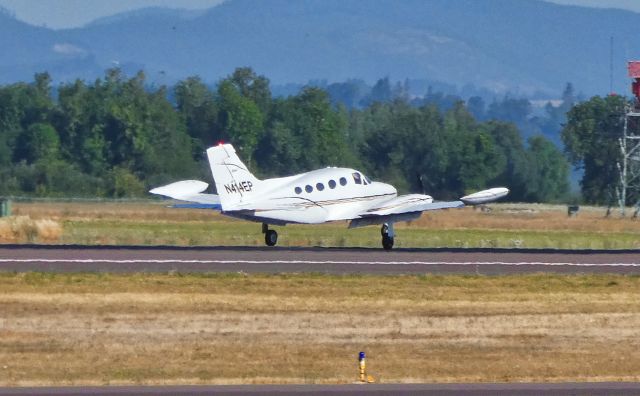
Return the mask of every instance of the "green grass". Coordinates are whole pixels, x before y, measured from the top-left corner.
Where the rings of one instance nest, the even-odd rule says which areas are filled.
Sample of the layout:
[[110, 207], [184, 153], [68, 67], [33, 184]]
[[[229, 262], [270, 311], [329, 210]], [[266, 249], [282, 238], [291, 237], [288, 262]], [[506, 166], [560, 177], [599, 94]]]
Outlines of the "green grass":
[[461, 294], [478, 293], [492, 295], [491, 289], [501, 293], [539, 293], [543, 291], [555, 293], [563, 292], [578, 293], [602, 293], [610, 291], [640, 293], [640, 275], [596, 274], [563, 274], [541, 273], [502, 276], [439, 274], [404, 275], [338, 274], [312, 273], [248, 274], [235, 272], [217, 273], [184, 273], [172, 271], [167, 273], [135, 273], [129, 274], [94, 272], [57, 273], [47, 272], [14, 272], [0, 271], [0, 288], [6, 292], [34, 291], [56, 293], [110, 293], [133, 292], [195, 293], [268, 293], [282, 296], [323, 297], [328, 288], [340, 291], [344, 296], [357, 297], [390, 297], [408, 299], [419, 299], [427, 297], [438, 297], [437, 289], [451, 291], [455, 289]]
[[[143, 222], [139, 221], [90, 219], [82, 221], [65, 221], [61, 243], [84, 244], [125, 244], [158, 245], [215, 246], [264, 246], [260, 224], [240, 221], [201, 221]], [[540, 230], [452, 229], [437, 230], [413, 227], [400, 224], [396, 228], [396, 247], [472, 247], [590, 249], [613, 249], [640, 248], [640, 234], [633, 232], [604, 232]], [[287, 246], [379, 247], [380, 243], [379, 228], [374, 226], [356, 229], [347, 229], [347, 222], [321, 225], [288, 225], [284, 227], [275, 227], [279, 234], [279, 246]]]
[[[170, 209], [161, 202], [149, 202], [143, 203], [116, 203], [74, 202], [20, 203], [15, 205], [16, 224], [0, 221], [0, 243], [52, 243], [102, 245], [108, 244], [137, 245], [224, 246], [264, 246], [261, 224], [229, 218], [214, 211]], [[421, 218], [410, 223], [396, 223], [396, 247], [492, 247], [511, 248], [610, 249], [640, 248], [640, 221], [633, 218], [605, 217], [605, 208], [582, 208], [579, 216], [567, 217], [566, 207], [530, 204], [495, 204], [488, 210], [466, 209], [425, 213]], [[272, 227], [279, 231], [279, 246], [376, 247], [380, 247], [379, 226], [373, 226], [349, 230], [347, 221], [318, 225], [293, 225]], [[37, 237], [28, 235], [28, 230], [37, 230]]]

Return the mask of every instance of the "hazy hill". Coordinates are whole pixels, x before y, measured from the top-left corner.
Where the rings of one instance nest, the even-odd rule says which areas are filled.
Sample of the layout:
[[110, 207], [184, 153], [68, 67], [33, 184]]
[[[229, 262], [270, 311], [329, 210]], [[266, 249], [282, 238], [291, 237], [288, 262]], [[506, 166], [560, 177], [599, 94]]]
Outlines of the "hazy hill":
[[531, 93], [535, 91], [559, 92], [568, 80], [587, 94], [609, 92], [609, 36], [615, 36], [615, 90], [626, 90], [625, 61], [640, 54], [636, 40], [640, 35], [640, 14], [624, 11], [562, 6], [534, 0], [273, 0], [230, 0], [203, 13], [161, 9], [148, 9], [101, 19], [83, 28], [58, 31], [32, 27], [0, 13], [0, 83], [29, 77], [36, 71], [48, 69], [58, 78], [99, 76], [105, 68], [118, 64], [129, 72], [143, 67], [150, 78], [168, 82], [198, 73], [207, 81], [215, 81], [239, 66], [250, 66], [276, 83], [303, 82], [312, 79], [343, 80], [354, 77], [373, 81], [379, 77], [426, 79], [461, 85], [470, 83], [500, 92], [507, 90]]

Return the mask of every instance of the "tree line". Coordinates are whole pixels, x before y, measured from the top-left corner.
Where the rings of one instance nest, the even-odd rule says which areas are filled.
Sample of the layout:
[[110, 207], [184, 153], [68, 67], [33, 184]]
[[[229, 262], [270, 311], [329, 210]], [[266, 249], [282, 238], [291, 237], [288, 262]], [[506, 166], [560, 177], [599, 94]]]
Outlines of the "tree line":
[[552, 142], [540, 135], [531, 136], [525, 141], [515, 123], [489, 119], [478, 121], [469, 108], [469, 104], [457, 99], [447, 110], [430, 101], [419, 103], [403, 95], [395, 95], [387, 100], [371, 100], [356, 108], [333, 102], [326, 89], [310, 86], [289, 97], [273, 97], [268, 79], [249, 68], [239, 68], [210, 88], [198, 77], [190, 77], [169, 88], [149, 86], [142, 71], [130, 78], [116, 68], [105, 71], [105, 76], [90, 83], [80, 80], [60, 84], [54, 90], [48, 73], [37, 74], [32, 82], [0, 86], [0, 195], [129, 197], [144, 196], [150, 187], [184, 178], [211, 179], [203, 153], [206, 148], [221, 141], [233, 143], [242, 158], [259, 177], [286, 175], [326, 166], [346, 166], [358, 168], [373, 178], [394, 184], [403, 192], [427, 192], [439, 198], [455, 198], [472, 191], [498, 185], [508, 186], [512, 191], [510, 199], [517, 201], [547, 202], [564, 200], [567, 194], [569, 165], [563, 154]]
[[[461, 92], [464, 96], [467, 108], [478, 121], [497, 120], [513, 122], [525, 138], [542, 134], [561, 148], [560, 130], [566, 121], [566, 114], [582, 95], [575, 95], [573, 84], [567, 83], [558, 102], [554, 105], [549, 101], [541, 108], [536, 108], [529, 99], [506, 94], [501, 98], [497, 98], [495, 93], [469, 85], [464, 86]], [[459, 91], [453, 86], [445, 87], [449, 93], [435, 90], [432, 85], [427, 85], [424, 96], [417, 94], [418, 90], [415, 86], [424, 86], [430, 82], [406, 79], [402, 82], [392, 82], [387, 76], [378, 80], [374, 85], [370, 86], [362, 80], [350, 79], [343, 82], [328, 83], [324, 80], [310, 81], [309, 85], [320, 87], [328, 93], [333, 104], [341, 104], [350, 109], [361, 109], [375, 102], [387, 103], [399, 99], [408, 102], [415, 107], [433, 104], [443, 111], [451, 110], [458, 101], [463, 101], [463, 97], [453, 92]]]

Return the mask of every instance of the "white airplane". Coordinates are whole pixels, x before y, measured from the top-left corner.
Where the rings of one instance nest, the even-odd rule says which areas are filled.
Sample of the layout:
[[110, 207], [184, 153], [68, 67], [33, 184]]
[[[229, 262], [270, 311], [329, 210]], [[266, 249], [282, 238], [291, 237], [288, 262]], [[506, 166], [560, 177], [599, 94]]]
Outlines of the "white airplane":
[[509, 190], [503, 187], [493, 188], [475, 193], [450, 202], [435, 202], [430, 195], [412, 194], [398, 196], [395, 188], [388, 184], [372, 181], [362, 173], [354, 169], [329, 167], [291, 176], [261, 180], [257, 179], [240, 160], [231, 144], [221, 144], [207, 149], [208, 159], [218, 195], [202, 193], [209, 187], [207, 183], [195, 180], [185, 180], [149, 190], [153, 193], [189, 203], [175, 205], [173, 207], [217, 209], [224, 215], [262, 223], [266, 246], [275, 246], [279, 234], [268, 225], [285, 225], [289, 223], [315, 224], [341, 220], [350, 220], [349, 228], [381, 224], [382, 246], [386, 251], [393, 247], [395, 234], [393, 224], [400, 221], [409, 221], [419, 218], [423, 211], [463, 207], [491, 202], [507, 195]]

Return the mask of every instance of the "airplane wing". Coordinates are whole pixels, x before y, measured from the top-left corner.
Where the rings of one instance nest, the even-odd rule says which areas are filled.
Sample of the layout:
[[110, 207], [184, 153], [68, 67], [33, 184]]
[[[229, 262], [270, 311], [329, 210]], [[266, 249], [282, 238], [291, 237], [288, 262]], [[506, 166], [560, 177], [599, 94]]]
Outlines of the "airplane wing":
[[413, 212], [420, 212], [430, 210], [463, 207], [464, 205], [463, 201], [440, 202], [433, 202], [433, 198], [427, 195], [413, 194], [409, 194], [396, 197], [388, 201], [384, 202], [382, 206], [370, 209], [364, 215], [375, 216], [380, 216], [398, 214]]
[[189, 202], [185, 204], [179, 204], [173, 205], [173, 207], [180, 208], [213, 209], [221, 209], [219, 195], [202, 193], [208, 187], [207, 183], [196, 180], [183, 180], [149, 190], [149, 192], [153, 194], [165, 196], [176, 200]]
[[508, 194], [509, 189], [502, 187], [480, 191], [463, 197], [455, 201], [445, 201], [433, 202], [432, 196], [417, 194], [402, 195], [387, 201], [378, 207], [372, 208], [360, 214], [358, 218], [353, 219], [350, 223], [349, 228], [353, 228], [377, 224], [402, 221], [409, 221], [419, 218], [424, 211], [436, 210], [454, 208], [461, 208], [467, 205], [475, 205], [482, 204], [494, 201]]

